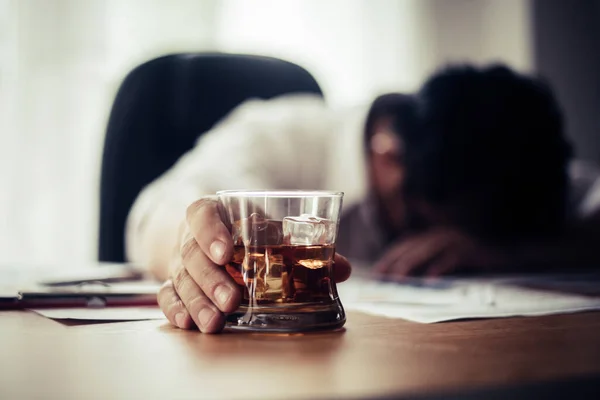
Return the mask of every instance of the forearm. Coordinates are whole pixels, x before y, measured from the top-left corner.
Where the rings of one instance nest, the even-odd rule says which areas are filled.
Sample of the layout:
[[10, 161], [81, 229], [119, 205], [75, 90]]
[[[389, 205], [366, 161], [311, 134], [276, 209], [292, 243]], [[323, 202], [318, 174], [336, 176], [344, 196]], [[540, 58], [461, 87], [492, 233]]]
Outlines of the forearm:
[[188, 203], [192, 201], [185, 198], [175, 198], [171, 196], [160, 195], [160, 193], [151, 190], [142, 194], [133, 207], [128, 219], [126, 237], [127, 256], [129, 261], [146, 268], [158, 279], [167, 280], [170, 264], [179, 250], [180, 233], [185, 223], [185, 214]]
[[149, 218], [146, 224], [142, 229], [139, 236], [140, 244], [140, 251], [137, 262], [147, 267], [156, 278], [162, 281], [168, 279], [169, 268], [179, 249], [179, 240], [182, 225], [185, 223], [185, 210], [176, 210], [166, 206], [159, 207]]

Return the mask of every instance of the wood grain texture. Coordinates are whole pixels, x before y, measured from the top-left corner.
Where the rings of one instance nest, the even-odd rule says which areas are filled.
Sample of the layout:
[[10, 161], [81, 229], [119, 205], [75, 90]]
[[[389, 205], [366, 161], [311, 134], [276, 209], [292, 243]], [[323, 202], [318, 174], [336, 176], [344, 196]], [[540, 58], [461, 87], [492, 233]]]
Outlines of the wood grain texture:
[[277, 398], [357, 397], [393, 394], [423, 393], [560, 379], [600, 373], [600, 313], [590, 313], [532, 318], [516, 318], [468, 321], [427, 325], [350, 313], [345, 330], [336, 332], [289, 335], [227, 333], [220, 335], [204, 335], [194, 331], [182, 331], [171, 327], [163, 321], [154, 321], [88, 324], [62, 324], [25, 311], [0, 311], [0, 398], [104, 399]]

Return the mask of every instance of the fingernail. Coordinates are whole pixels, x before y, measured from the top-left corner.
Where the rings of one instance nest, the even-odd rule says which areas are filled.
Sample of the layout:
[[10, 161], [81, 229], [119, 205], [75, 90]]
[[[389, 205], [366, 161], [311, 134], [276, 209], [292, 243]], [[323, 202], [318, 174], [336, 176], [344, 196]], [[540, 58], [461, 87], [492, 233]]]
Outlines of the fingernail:
[[225, 253], [226, 248], [224, 243], [222, 241], [216, 240], [211, 244], [210, 248], [210, 252], [214, 261], [218, 262], [221, 261]]
[[211, 308], [206, 307], [201, 310], [200, 311], [198, 315], [198, 319], [201, 326], [200, 327], [201, 330], [206, 328], [208, 326], [214, 315], [213, 310], [209, 309]]
[[176, 325], [180, 328], [185, 329], [185, 313], [183, 312], [179, 312], [181, 313], [177, 313], [175, 316]]
[[215, 290], [215, 297], [220, 307], [225, 307], [226, 304], [230, 298], [232, 294], [232, 290], [227, 286], [225, 285], [219, 285]]

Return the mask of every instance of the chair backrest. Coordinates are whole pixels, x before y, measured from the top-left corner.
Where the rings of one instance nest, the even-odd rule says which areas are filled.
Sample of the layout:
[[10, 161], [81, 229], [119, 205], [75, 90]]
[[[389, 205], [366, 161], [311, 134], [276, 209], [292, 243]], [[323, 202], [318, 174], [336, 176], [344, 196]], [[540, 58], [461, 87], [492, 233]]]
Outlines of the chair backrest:
[[100, 204], [99, 260], [110, 262], [124, 262], [124, 231], [127, 215], [136, 197], [144, 187], [172, 166], [178, 158], [193, 147], [197, 138], [238, 105], [249, 98], [270, 98], [289, 93], [306, 92], [322, 95], [321, 89], [313, 77], [304, 69], [292, 63], [269, 57], [245, 55], [210, 53], [168, 55], [152, 60], [137, 67], [125, 78], [118, 92], [111, 111], [105, 139], [101, 173]]

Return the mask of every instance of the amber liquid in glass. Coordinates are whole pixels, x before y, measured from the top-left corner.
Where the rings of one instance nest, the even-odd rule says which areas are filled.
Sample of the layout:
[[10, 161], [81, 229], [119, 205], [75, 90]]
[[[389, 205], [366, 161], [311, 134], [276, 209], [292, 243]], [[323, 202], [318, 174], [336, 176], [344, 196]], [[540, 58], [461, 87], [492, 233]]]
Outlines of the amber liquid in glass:
[[335, 249], [333, 245], [282, 245], [246, 246], [237, 244], [234, 248], [234, 255], [230, 263], [224, 267], [240, 288], [243, 294], [240, 308], [235, 312], [227, 316], [228, 326], [240, 329], [265, 327], [265, 330], [278, 331], [296, 331], [295, 326], [303, 326], [302, 330], [321, 329], [330, 329], [342, 326], [346, 319], [337, 295], [335, 284], [332, 279], [332, 271]]

